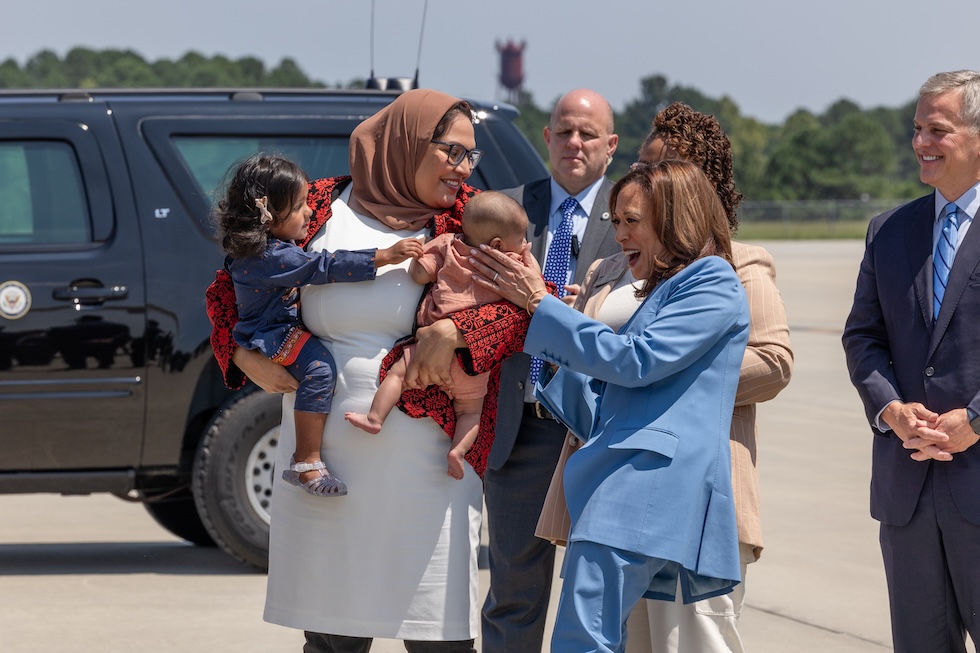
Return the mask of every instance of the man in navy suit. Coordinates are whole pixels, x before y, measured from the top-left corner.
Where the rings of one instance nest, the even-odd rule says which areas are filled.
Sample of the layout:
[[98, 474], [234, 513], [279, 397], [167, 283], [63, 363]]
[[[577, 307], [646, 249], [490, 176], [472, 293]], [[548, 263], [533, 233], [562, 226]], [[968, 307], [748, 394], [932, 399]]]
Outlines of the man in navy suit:
[[[484, 653], [537, 653], [541, 648], [550, 596], [556, 547], [533, 535], [567, 430], [534, 400], [529, 381], [531, 358], [519, 352], [502, 363], [496, 434], [485, 476], [485, 495], [489, 541], [490, 589], [483, 609], [481, 646]], [[612, 184], [604, 175], [618, 144], [611, 106], [601, 95], [586, 88], [569, 92], [559, 100], [544, 131], [552, 176], [505, 192], [522, 204], [529, 218], [528, 239], [535, 257], [547, 269], [549, 251], [564, 218], [562, 207], [570, 205], [571, 243], [561, 285], [568, 284], [570, 299], [575, 293], [592, 261], [621, 251], [609, 222], [608, 197]]]
[[870, 514], [880, 522], [880, 538], [890, 602], [895, 653], [965, 652], [965, 631], [980, 641], [980, 446], [980, 355], [980, 227], [973, 225], [980, 203], [980, 71], [961, 71], [934, 75], [920, 88], [912, 144], [920, 166], [920, 180], [936, 189], [933, 193], [871, 220], [853, 304], [842, 337], [850, 376], [862, 399], [874, 435]]

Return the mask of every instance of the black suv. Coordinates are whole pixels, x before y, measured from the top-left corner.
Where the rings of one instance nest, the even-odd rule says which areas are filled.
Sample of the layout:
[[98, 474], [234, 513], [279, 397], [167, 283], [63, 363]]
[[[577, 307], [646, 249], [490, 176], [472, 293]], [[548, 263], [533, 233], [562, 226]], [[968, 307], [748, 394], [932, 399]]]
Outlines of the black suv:
[[[144, 503], [151, 515], [170, 532], [199, 545], [218, 545], [239, 560], [265, 568], [274, 456], [281, 413], [281, 399], [249, 387], [239, 393], [226, 390], [210, 349], [204, 292], [223, 260], [208, 217], [214, 194], [232, 164], [257, 151], [279, 152], [299, 162], [312, 178], [348, 174], [348, 135], [358, 123], [392, 100], [396, 94], [376, 91], [0, 91], [0, 493], [108, 493]], [[485, 156], [469, 182], [484, 189], [506, 188], [548, 175], [542, 160], [513, 124], [514, 108], [476, 103], [476, 139]]]

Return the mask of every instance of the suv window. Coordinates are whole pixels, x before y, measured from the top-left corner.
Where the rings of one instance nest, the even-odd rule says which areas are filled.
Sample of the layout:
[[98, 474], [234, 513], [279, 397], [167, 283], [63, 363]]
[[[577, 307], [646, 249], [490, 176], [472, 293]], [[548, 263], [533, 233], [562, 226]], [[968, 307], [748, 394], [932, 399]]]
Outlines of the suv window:
[[348, 139], [337, 137], [278, 137], [226, 136], [175, 136], [173, 140], [177, 150], [203, 192], [209, 197], [224, 184], [232, 166], [257, 152], [278, 153], [298, 163], [311, 179], [315, 179], [349, 174], [348, 153]]
[[0, 245], [88, 243], [92, 240], [91, 220], [82, 182], [78, 160], [71, 145], [61, 141], [0, 141]]

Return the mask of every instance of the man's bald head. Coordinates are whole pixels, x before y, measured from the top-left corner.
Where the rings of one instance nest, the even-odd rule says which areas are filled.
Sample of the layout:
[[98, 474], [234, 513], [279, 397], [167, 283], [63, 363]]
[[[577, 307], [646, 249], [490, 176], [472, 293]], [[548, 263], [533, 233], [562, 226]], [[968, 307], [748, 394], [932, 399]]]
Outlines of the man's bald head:
[[553, 176], [558, 184], [570, 194], [575, 195], [604, 175], [618, 144], [618, 137], [614, 132], [613, 111], [607, 100], [595, 91], [588, 89], [576, 89], [565, 94], [556, 104], [549, 124], [544, 130], [544, 136], [549, 152], [549, 160]]

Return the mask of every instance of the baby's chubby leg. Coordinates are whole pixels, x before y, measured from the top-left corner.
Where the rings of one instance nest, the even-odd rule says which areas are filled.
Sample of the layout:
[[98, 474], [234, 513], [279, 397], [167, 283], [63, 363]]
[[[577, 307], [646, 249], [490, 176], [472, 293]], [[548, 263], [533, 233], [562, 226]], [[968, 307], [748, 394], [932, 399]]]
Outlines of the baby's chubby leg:
[[466, 462], [464, 456], [472, 446], [478, 434], [484, 397], [466, 399], [454, 399], [454, 408], [456, 415], [456, 425], [451, 449], [448, 455], [448, 474], [454, 478], [463, 479]]
[[368, 413], [364, 414], [353, 412], [345, 412], [345, 419], [358, 428], [372, 434], [379, 433], [387, 417], [400, 398], [403, 390], [403, 384], [408, 365], [407, 356], [402, 355], [391, 367], [377, 390]]

